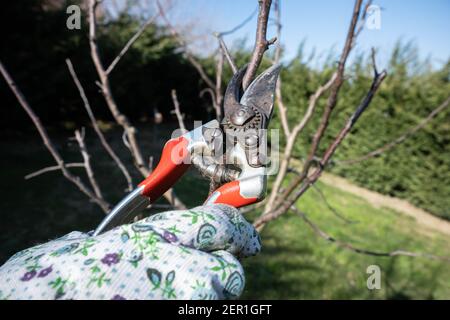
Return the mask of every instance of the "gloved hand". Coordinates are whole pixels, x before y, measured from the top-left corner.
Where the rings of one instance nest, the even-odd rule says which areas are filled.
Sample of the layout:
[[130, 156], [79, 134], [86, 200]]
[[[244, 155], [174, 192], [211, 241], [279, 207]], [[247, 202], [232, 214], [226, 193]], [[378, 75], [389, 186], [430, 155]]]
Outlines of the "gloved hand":
[[242, 293], [245, 282], [243, 269], [237, 258], [254, 255], [260, 251], [260, 243], [259, 236], [253, 226], [244, 219], [237, 209], [224, 205], [200, 206], [190, 210], [163, 212], [134, 223], [118, 227], [96, 237], [92, 237], [88, 234], [75, 231], [61, 238], [21, 251], [9, 259], [0, 269], [0, 299], [223, 299], [236, 298]]

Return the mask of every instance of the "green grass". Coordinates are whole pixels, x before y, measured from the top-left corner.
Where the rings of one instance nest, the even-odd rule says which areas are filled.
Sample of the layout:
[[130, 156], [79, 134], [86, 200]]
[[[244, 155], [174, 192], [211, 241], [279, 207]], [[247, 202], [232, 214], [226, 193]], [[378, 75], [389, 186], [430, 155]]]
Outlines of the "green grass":
[[[315, 235], [302, 219], [292, 213], [288, 213], [270, 224], [262, 231], [263, 250], [260, 255], [244, 260], [247, 283], [243, 298], [306, 299], [365, 299], [450, 299], [450, 264], [419, 258], [402, 257], [384, 258], [361, 255], [338, 247]], [[23, 175], [54, 163], [36, 136], [24, 137], [2, 142], [3, 155], [0, 159], [0, 190], [2, 197], [0, 204], [0, 264], [17, 251], [62, 235], [73, 230], [91, 231], [103, 217], [103, 213], [73, 186], [57, 173], [50, 173], [25, 182]], [[332, 213], [314, 190], [309, 190], [297, 205], [320, 227], [334, 237], [349, 242], [359, 247], [379, 251], [387, 251], [399, 248], [412, 251], [426, 252], [450, 257], [450, 237], [425, 230], [411, 218], [387, 209], [376, 209], [364, 200], [353, 195], [319, 183], [329, 202], [343, 215], [356, 222], [349, 224]], [[88, 148], [92, 151], [96, 173], [107, 198], [113, 203], [123, 195], [124, 179], [97, 144], [92, 135], [87, 135]], [[189, 207], [200, 204], [207, 194], [208, 183], [194, 172], [190, 172], [175, 187], [176, 192]], [[139, 132], [145, 154], [159, 155], [162, 138], [168, 136], [164, 131], [149, 131]], [[379, 265], [382, 273], [382, 290], [368, 290], [366, 286], [366, 267], [373, 264]], [[75, 146], [67, 144], [66, 140], [59, 139], [61, 153], [70, 161], [79, 161], [80, 157]], [[113, 147], [123, 154], [123, 158], [130, 161], [117, 133]]]
[[[247, 275], [247, 285], [243, 298], [264, 299], [429, 299], [450, 299], [450, 270], [449, 263], [418, 258], [404, 257], [376, 257], [359, 254], [339, 247], [316, 235], [312, 230], [299, 216], [291, 212], [268, 225], [262, 232], [263, 250], [261, 254], [244, 262]], [[390, 251], [396, 249], [430, 253], [443, 256], [450, 256], [450, 247], [448, 236], [426, 231], [411, 218], [388, 209], [377, 209], [361, 198], [326, 185], [318, 183], [330, 203], [343, 215], [354, 222], [349, 224], [331, 212], [321, 200], [320, 196], [313, 189], [307, 192], [298, 205], [320, 228], [337, 239], [349, 242], [358, 247], [378, 251]], [[374, 264], [381, 267], [381, 290], [368, 290], [366, 285], [367, 277], [366, 270], [368, 266]]]

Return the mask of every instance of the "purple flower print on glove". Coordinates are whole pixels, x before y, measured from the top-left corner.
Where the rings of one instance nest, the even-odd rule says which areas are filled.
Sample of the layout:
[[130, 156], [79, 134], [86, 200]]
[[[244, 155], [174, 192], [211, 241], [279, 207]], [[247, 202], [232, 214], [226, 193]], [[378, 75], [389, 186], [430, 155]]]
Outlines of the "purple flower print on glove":
[[46, 268], [41, 270], [38, 275], [39, 278], [45, 277], [53, 271], [52, 266], [50, 266]]
[[120, 256], [116, 253], [108, 253], [110, 254], [106, 254], [101, 260], [102, 263], [107, 265], [110, 266], [114, 264], [117, 264], [120, 260]]
[[22, 276], [23, 277], [19, 279], [22, 281], [28, 281], [35, 277], [35, 276], [37, 273], [36, 269], [31, 271], [27, 272]]

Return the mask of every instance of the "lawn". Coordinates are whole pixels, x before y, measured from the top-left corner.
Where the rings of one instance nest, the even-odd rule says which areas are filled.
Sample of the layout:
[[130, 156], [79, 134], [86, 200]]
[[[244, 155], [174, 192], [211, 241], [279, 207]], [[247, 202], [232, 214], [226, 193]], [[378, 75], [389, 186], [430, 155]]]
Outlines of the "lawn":
[[[246, 269], [247, 283], [243, 298], [267, 299], [334, 299], [338, 298], [361, 299], [450, 299], [450, 264], [421, 258], [401, 257], [386, 258], [361, 255], [338, 247], [315, 235], [300, 217], [290, 212], [266, 227], [262, 232], [263, 250], [259, 256], [243, 260]], [[2, 141], [0, 188], [2, 199], [0, 203], [1, 220], [0, 227], [0, 264], [18, 250], [62, 235], [73, 230], [92, 230], [103, 217], [103, 213], [83, 195], [56, 172], [25, 181], [23, 175], [54, 163], [37, 137], [30, 135]], [[319, 187], [326, 196], [330, 204], [353, 223], [348, 223], [329, 210], [316, 191], [309, 190], [297, 205], [319, 226], [337, 239], [350, 242], [356, 246], [377, 251], [387, 251], [400, 248], [405, 250], [431, 253], [443, 256], [450, 256], [450, 244], [449, 237], [426, 229], [415, 222], [412, 218], [385, 208], [375, 208], [361, 198], [320, 183]], [[113, 203], [122, 197], [125, 186], [123, 178], [94, 140], [93, 134], [88, 131], [87, 139], [88, 147], [93, 153], [92, 160], [106, 197]], [[199, 205], [206, 195], [209, 186], [199, 175], [192, 171], [175, 188], [176, 192], [188, 206]], [[146, 154], [158, 155], [164, 137], [169, 136], [162, 130], [148, 130], [139, 133]], [[368, 290], [366, 286], [366, 268], [374, 264], [380, 266], [382, 279], [381, 290]], [[57, 141], [61, 153], [70, 161], [80, 161], [80, 156], [75, 145], [60, 137]], [[108, 137], [117, 134], [113, 147], [126, 155], [119, 133], [108, 133]]]
[[[432, 261], [427, 259], [400, 256], [394, 257], [376, 257], [359, 254], [339, 247], [316, 235], [312, 230], [300, 217], [293, 213], [289, 213], [267, 226], [262, 232], [263, 250], [259, 256], [246, 260], [247, 286], [243, 298], [262, 299], [445, 299], [450, 299], [450, 262]], [[327, 198], [329, 203], [352, 223], [347, 222], [330, 211], [321, 199], [320, 195], [311, 188], [297, 205], [317, 225], [335, 238], [349, 242], [358, 247], [375, 251], [388, 251], [400, 249], [443, 256], [450, 256], [450, 244], [448, 236], [430, 231], [419, 225], [412, 218], [385, 208], [378, 209], [373, 207], [363, 199], [330, 186], [319, 183], [318, 185]], [[368, 276], [366, 270], [369, 265], [378, 265], [381, 270], [381, 290], [368, 290], [366, 284]]]

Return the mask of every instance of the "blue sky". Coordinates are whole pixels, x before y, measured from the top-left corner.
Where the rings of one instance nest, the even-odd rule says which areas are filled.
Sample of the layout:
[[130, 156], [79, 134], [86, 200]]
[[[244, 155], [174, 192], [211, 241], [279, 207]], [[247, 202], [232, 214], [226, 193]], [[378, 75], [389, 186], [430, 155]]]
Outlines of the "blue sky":
[[[381, 30], [375, 30], [365, 29], [359, 38], [357, 51], [367, 51], [373, 46], [379, 50], [378, 56], [381, 64], [386, 62], [390, 52], [397, 40], [401, 39], [406, 42], [412, 40], [418, 47], [422, 58], [431, 57], [431, 61], [434, 66], [438, 66], [445, 62], [450, 56], [450, 0], [445, 0], [376, 0], [372, 3], [381, 6]], [[305, 45], [307, 52], [315, 48], [318, 53], [327, 51], [333, 46], [337, 52], [341, 49], [348, 26], [354, 0], [318, 0], [314, 1], [290, 0], [283, 0], [281, 4], [281, 10], [283, 29], [281, 42], [285, 48], [285, 58], [290, 59], [295, 55], [302, 40], [306, 40]], [[183, 0], [177, 2], [177, 19], [196, 20], [201, 21], [197, 27], [207, 32], [228, 30], [239, 24], [254, 11], [257, 6], [257, 0]], [[226, 41], [231, 44], [235, 39], [247, 38], [249, 46], [253, 41], [254, 37], [256, 20], [256, 16], [241, 29], [235, 33], [226, 37]], [[275, 36], [275, 30], [273, 26], [269, 30], [269, 37]]]

